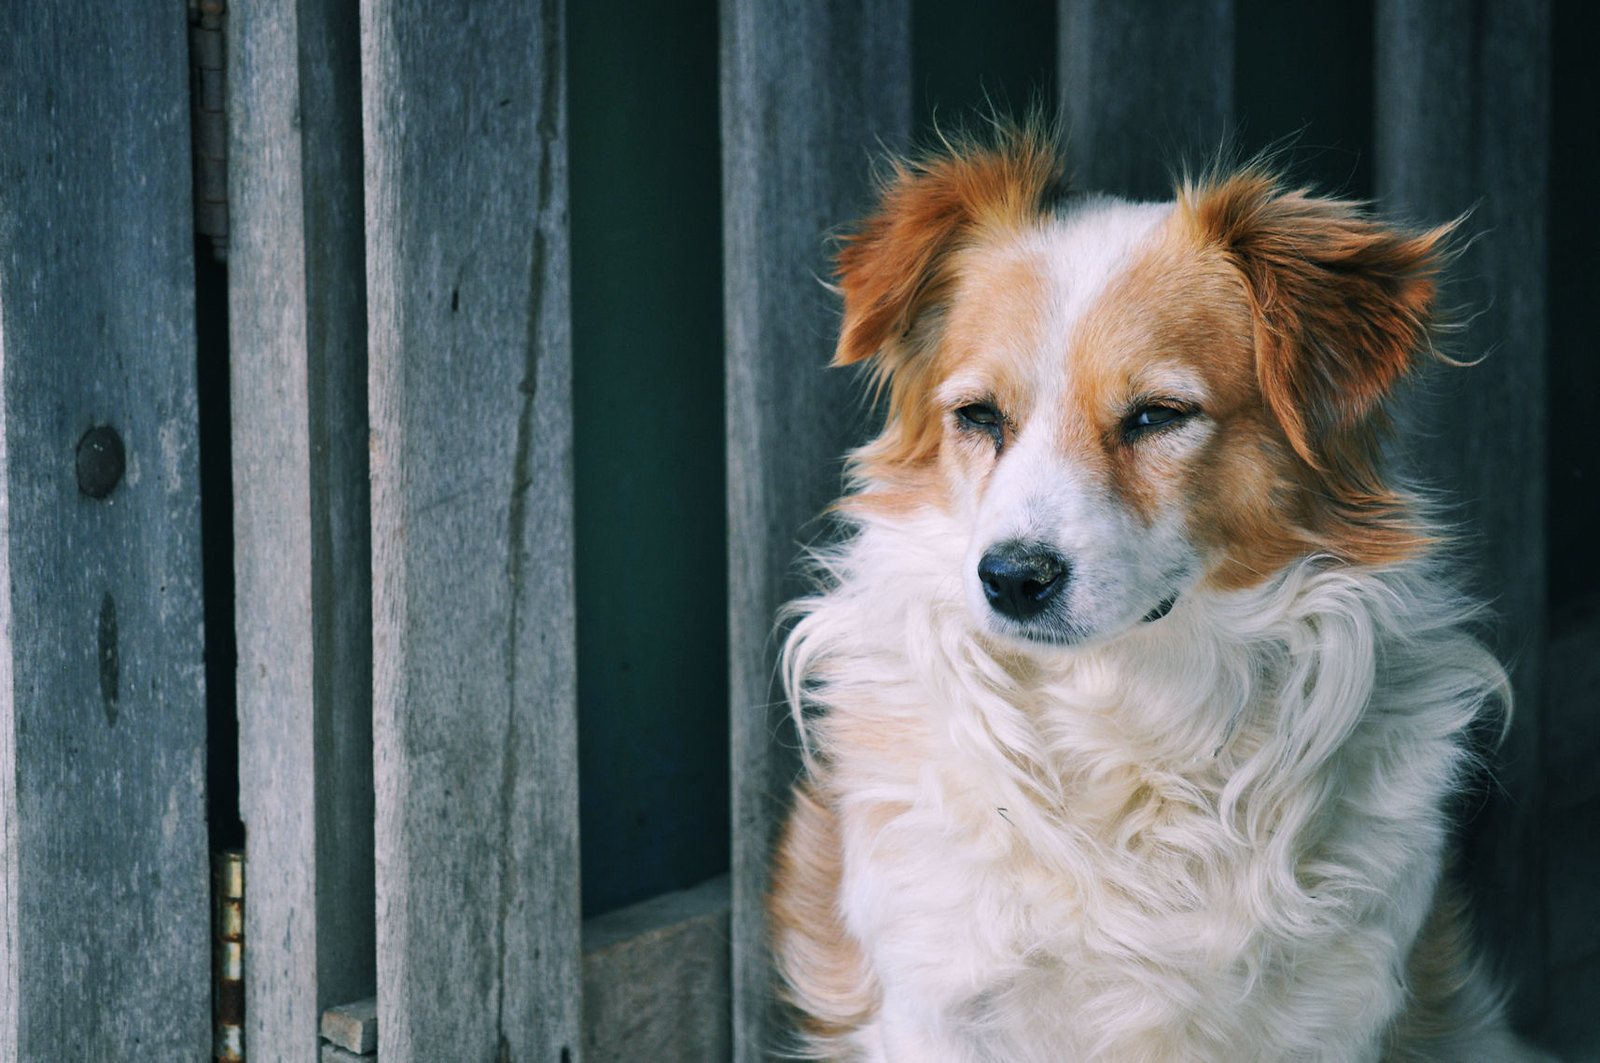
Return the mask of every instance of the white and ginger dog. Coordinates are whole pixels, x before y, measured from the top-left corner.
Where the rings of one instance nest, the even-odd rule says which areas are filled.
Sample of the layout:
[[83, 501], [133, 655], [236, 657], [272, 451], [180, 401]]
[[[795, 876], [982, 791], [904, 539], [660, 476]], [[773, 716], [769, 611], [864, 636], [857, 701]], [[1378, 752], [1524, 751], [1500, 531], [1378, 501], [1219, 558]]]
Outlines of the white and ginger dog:
[[1382, 400], [1430, 344], [1430, 309], [1450, 227], [1411, 233], [1375, 221], [1361, 206], [1289, 190], [1263, 165], [1183, 183], [1173, 204], [1059, 193], [1057, 156], [1047, 134], [1014, 129], [893, 169], [875, 212], [844, 240], [837, 265], [845, 309], [836, 363], [870, 362], [887, 403], [882, 434], [852, 454], [852, 491], [837, 505], [852, 534], [821, 557], [822, 589], [797, 605], [784, 666], [808, 761], [776, 859], [770, 907], [776, 960], [807, 1057], [904, 1063], [1065, 1061], [1476, 1060], [1536, 1058], [1505, 1029], [1497, 993], [1477, 971], [1458, 905], [1441, 875], [1449, 829], [1443, 805], [1461, 785], [1475, 721], [1496, 719], [1508, 691], [1505, 671], [1468, 629], [1476, 608], [1445, 578], [1433, 554], [1442, 534], [1381, 469]]

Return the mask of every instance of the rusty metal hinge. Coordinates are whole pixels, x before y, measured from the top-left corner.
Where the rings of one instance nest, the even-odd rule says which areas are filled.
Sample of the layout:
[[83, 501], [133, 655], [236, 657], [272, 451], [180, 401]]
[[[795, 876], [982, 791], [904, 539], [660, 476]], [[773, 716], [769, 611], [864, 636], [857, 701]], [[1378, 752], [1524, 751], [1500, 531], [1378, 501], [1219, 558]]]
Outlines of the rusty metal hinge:
[[191, 81], [191, 121], [193, 152], [195, 234], [208, 239], [216, 261], [226, 261], [228, 242], [226, 86], [224, 32], [225, 0], [189, 0], [189, 50]]
[[245, 861], [243, 851], [233, 849], [214, 853], [212, 859], [213, 934], [213, 1063], [244, 1063], [244, 945]]

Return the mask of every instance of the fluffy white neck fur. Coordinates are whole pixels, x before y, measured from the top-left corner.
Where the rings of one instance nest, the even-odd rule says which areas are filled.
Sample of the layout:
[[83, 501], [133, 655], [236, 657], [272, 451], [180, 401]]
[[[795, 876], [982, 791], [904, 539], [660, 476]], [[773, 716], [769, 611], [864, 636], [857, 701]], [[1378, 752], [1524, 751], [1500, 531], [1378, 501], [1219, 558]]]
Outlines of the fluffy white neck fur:
[[[929, 511], [901, 518], [871, 518], [846, 545], [820, 558], [828, 589], [796, 606], [797, 622], [785, 650], [785, 676], [813, 775], [837, 796], [845, 863], [841, 916], [869, 956], [883, 996], [879, 1021], [856, 1035], [863, 1058], [1028, 1059], [1044, 1044], [1060, 1058], [1158, 1059], [1210, 1043], [1221, 1060], [1238, 1044], [1273, 1044], [1276, 1058], [1360, 1059], [1405, 997], [1404, 948], [1431, 906], [1446, 826], [1439, 805], [1458, 783], [1467, 728], [1508, 686], [1502, 667], [1464, 628], [1475, 610], [1421, 561], [1374, 571], [1310, 559], [1245, 592], [1191, 592], [1165, 617], [1083, 649], [1001, 644], [976, 631], [955, 576], [965, 544], [947, 520]], [[1293, 1014], [1294, 1028], [1262, 1028]]]

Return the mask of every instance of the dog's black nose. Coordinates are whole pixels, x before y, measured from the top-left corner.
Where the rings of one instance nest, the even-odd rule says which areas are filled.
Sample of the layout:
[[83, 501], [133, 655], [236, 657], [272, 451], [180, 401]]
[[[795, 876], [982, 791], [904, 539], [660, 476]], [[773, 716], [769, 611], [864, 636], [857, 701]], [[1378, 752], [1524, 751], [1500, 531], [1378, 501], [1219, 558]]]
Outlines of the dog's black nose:
[[995, 546], [985, 553], [978, 564], [978, 573], [988, 604], [996, 611], [1015, 620], [1027, 620], [1043, 612], [1051, 600], [1067, 583], [1069, 566], [1065, 558], [1049, 547], [1036, 543], [1009, 541]]

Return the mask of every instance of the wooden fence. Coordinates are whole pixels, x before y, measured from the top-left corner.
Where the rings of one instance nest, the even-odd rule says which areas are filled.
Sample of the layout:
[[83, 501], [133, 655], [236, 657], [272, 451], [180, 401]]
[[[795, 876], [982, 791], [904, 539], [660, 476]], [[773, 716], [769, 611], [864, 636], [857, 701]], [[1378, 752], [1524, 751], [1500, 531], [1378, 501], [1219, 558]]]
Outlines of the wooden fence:
[[[202, 583], [200, 348], [191, 208], [188, 48], [182, 5], [122, 4], [90, 17], [56, 5], [7, 5], [0, 17], [0, 1038], [0, 1060], [204, 1059], [213, 1050], [208, 821], [205, 629], [235, 631], [238, 813], [246, 834], [244, 1043], [250, 1060], [316, 1060], [324, 1009], [375, 993], [383, 1060], [761, 1059], [776, 1039], [761, 912], [768, 853], [793, 765], [773, 684], [773, 613], [795, 590], [796, 537], [838, 489], [838, 455], [866, 430], [849, 377], [825, 372], [836, 311], [816, 286], [828, 270], [823, 236], [866, 205], [874, 153], [910, 142], [917, 113], [912, 0], [720, 1], [720, 74], [731, 841], [727, 878], [582, 922], [579, 855], [566, 10], [559, 0], [493, 5], [457, 0], [238, 4], [226, 17], [228, 107], [227, 414], [225, 491], [231, 493], [232, 616], [206, 615]], [[1518, 986], [1518, 1021], [1580, 1058], [1600, 1058], [1590, 1003], [1600, 992], [1596, 833], [1600, 622], [1549, 623], [1545, 425], [1551, 4], [1510, 1], [1376, 0], [1371, 27], [1373, 185], [1384, 209], [1435, 221], [1472, 209], [1464, 348], [1493, 355], [1444, 389], [1412, 399], [1407, 441], [1425, 472], [1457, 493], [1481, 544], [1483, 588], [1497, 601], [1520, 700], [1496, 791], [1469, 831], [1469, 864], [1486, 929]], [[1235, 125], [1236, 43], [1256, 6], [1244, 0], [1059, 0], [1054, 77], [1080, 183], [1131, 195], [1163, 195], [1174, 157], [1205, 157]]]

